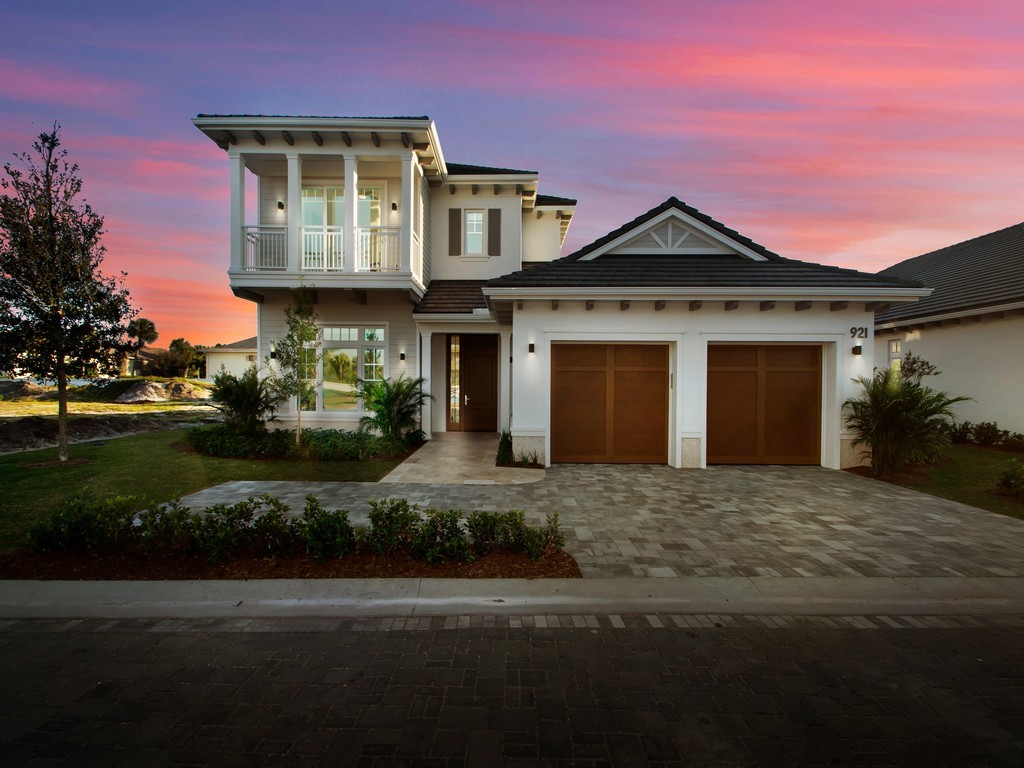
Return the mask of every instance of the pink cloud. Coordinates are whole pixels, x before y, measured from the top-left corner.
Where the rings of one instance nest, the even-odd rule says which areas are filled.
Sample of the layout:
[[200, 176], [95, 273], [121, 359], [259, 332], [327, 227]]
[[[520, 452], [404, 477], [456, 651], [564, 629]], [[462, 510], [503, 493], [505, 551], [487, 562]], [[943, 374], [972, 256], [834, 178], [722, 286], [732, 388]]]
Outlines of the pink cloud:
[[28, 64], [8, 58], [0, 58], [0, 98], [39, 104], [68, 106], [121, 114], [127, 110], [130, 99], [142, 92], [143, 88], [138, 82], [129, 79], [94, 76], [69, 68], [48, 65]]

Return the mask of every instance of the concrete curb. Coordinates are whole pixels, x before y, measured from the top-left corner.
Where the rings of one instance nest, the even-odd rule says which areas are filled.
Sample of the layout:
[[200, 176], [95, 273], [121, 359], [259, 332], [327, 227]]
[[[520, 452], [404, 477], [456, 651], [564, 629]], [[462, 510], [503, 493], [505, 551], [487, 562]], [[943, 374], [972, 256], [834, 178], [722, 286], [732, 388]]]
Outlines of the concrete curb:
[[1024, 577], [990, 578], [734, 578], [692, 577], [665, 579], [620, 578], [612, 579], [479, 580], [421, 579], [377, 579], [205, 581], [0, 581], [0, 618], [171, 618], [342, 617], [365, 616], [412, 617], [493, 614], [612, 614], [649, 613], [822, 616], [846, 615], [1024, 615]]

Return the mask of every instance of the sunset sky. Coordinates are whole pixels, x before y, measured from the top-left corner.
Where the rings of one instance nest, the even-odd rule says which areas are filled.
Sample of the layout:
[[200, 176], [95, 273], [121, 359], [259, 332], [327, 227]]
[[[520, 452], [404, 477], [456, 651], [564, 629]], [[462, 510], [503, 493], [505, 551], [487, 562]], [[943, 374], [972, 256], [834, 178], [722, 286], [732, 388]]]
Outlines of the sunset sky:
[[179, 335], [199, 345], [233, 341], [255, 334], [254, 305], [232, 297], [227, 284], [229, 173], [226, 155], [189, 123], [199, 112], [313, 115], [428, 115], [435, 121], [447, 161], [539, 170], [542, 192], [580, 199], [563, 253], [570, 252], [674, 195], [786, 257], [875, 271], [905, 258], [1024, 221], [1024, 4], [1017, 0], [859, 0], [855, 3], [749, 0], [428, 2], [424, 0], [247, 2], [107, 2], [6, 0], [0, 8], [0, 157], [6, 162], [56, 121], [85, 181], [84, 197], [107, 219], [105, 272], [125, 271], [135, 303], [158, 326], [160, 347]]

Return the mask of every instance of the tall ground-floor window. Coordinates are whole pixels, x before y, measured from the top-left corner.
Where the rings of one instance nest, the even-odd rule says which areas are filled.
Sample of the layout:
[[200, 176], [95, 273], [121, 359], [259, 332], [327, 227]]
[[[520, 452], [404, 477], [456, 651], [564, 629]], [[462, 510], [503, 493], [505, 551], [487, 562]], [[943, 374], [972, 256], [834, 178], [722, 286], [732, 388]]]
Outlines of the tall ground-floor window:
[[387, 348], [385, 328], [380, 326], [328, 326], [323, 328], [323, 367], [321, 408], [326, 411], [360, 411], [358, 393], [360, 380], [368, 382], [384, 380], [385, 376], [385, 365]]

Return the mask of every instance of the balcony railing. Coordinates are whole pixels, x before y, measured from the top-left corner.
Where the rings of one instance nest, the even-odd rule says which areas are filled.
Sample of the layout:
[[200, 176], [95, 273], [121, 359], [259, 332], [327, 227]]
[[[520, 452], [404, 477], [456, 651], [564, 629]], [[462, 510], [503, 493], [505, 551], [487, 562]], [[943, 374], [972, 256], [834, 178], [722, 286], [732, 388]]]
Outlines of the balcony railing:
[[243, 226], [244, 248], [241, 267], [245, 271], [282, 271], [287, 269], [287, 227], [279, 226]]
[[342, 271], [344, 266], [343, 227], [322, 227], [320, 228], [303, 228], [302, 245], [302, 271]]
[[[344, 229], [340, 227], [302, 227], [300, 236], [301, 250], [300, 259], [289, 263], [288, 252], [289, 233], [287, 226], [244, 225], [243, 230], [244, 249], [242, 255], [241, 270], [248, 272], [272, 272], [298, 268], [301, 272], [338, 272], [353, 271], [358, 273], [401, 272], [403, 261], [401, 251], [401, 227], [359, 227], [355, 231], [356, 249], [355, 260], [346, 265], [344, 242]], [[410, 264], [414, 274], [422, 274], [422, 244], [414, 236]]]
[[400, 271], [402, 262], [400, 250], [401, 242], [401, 227], [366, 227], [357, 229], [357, 255], [355, 265], [355, 272], [385, 272]]

